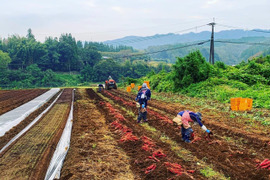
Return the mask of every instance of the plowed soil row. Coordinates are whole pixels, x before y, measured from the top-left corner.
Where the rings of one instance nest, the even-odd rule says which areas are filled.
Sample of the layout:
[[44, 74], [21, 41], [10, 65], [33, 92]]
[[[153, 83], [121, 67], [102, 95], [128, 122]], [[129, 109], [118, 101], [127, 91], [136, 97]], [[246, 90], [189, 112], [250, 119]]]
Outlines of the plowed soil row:
[[[268, 155], [270, 150], [270, 137], [261, 135], [254, 132], [248, 132], [242, 129], [240, 125], [235, 125], [236, 120], [232, 120], [230, 125], [228, 125], [229, 121], [228, 116], [230, 116], [225, 113], [219, 113], [214, 116], [208, 114], [211, 114], [213, 110], [207, 109], [202, 110], [203, 119], [206, 119], [204, 123], [210, 130], [214, 129], [216, 134], [220, 137], [225, 136], [233, 138], [237, 143], [237, 141], [247, 149], [253, 150], [257, 153], [259, 152], [264, 155], [261, 158]], [[194, 107], [191, 107], [179, 104], [175, 104], [169, 105], [166, 103], [152, 99], [149, 103], [149, 106], [154, 107], [154, 108], [164, 112], [171, 117], [175, 117], [178, 112], [185, 110], [193, 110], [195, 111]], [[114, 92], [116, 91], [110, 91], [115, 95], [119, 94], [121, 97], [131, 101], [135, 99], [132, 95], [128, 95], [128, 94], [120, 91]], [[242, 126], [245, 126], [245, 122], [249, 120], [242, 119]], [[220, 117], [219, 121], [215, 121], [215, 116]], [[259, 134], [259, 132], [261, 131], [257, 130]]]
[[119, 148], [118, 144], [106, 123], [105, 117], [95, 104], [94, 97], [89, 97], [85, 89], [78, 89], [75, 95], [73, 124], [71, 141], [71, 145], [62, 169], [61, 175], [61, 179], [118, 179], [123, 180], [130, 179], [134, 179], [134, 176], [130, 168], [129, 158], [123, 150]]
[[[221, 139], [208, 141], [204, 140], [204, 134], [202, 134], [200, 130], [196, 130], [198, 136], [202, 138], [202, 139], [193, 144], [187, 144], [181, 141], [179, 129], [173, 127], [171, 123], [169, 123], [170, 119], [156, 111], [148, 109], [148, 113], [149, 125], [150, 125], [163, 132], [172, 139], [176, 141], [183, 147], [194, 153], [192, 154], [200, 159], [205, 158], [206, 162], [210, 163], [214, 165], [216, 170], [222, 171], [225, 175], [234, 179], [269, 179], [269, 170], [257, 170], [255, 161], [258, 154], [254, 154], [247, 149], [242, 149], [236, 146], [232, 145]], [[136, 111], [135, 103], [131, 101], [127, 98], [123, 99], [123, 95], [119, 95], [119, 93], [112, 94], [105, 91], [104, 94], [112, 99], [117, 103], [128, 108], [132, 111]], [[213, 132], [219, 131], [217, 129], [213, 128]], [[261, 155], [265, 158], [264, 154], [264, 150]], [[265, 148], [262, 145], [261, 148]]]
[[[146, 132], [144, 128], [137, 124], [135, 120], [125, 111], [113, 106], [105, 101], [95, 94], [92, 90], [88, 90], [89, 95], [95, 98], [98, 104], [97, 105], [102, 112], [106, 115], [106, 120], [108, 125], [109, 123], [111, 127], [111, 131], [115, 133], [118, 138], [119, 142], [119, 146], [129, 155], [132, 169], [135, 175], [135, 179], [170, 179], [168, 178], [177, 179], [204, 179], [204, 178], [199, 171], [195, 171], [194, 174], [190, 174], [188, 170], [193, 170], [195, 162], [185, 162], [180, 158], [172, 151], [168, 145], [162, 142], [157, 138], [150, 138], [149, 132]], [[181, 176], [176, 176], [176, 173], [172, 173], [166, 166], [165, 163], [176, 163], [182, 166], [181, 172]], [[156, 157], [157, 160], [151, 159], [151, 156], [158, 151], [166, 155], [166, 157]], [[148, 147], [145, 143], [145, 139], [149, 139], [155, 145]], [[156, 166], [156, 168], [148, 173], [146, 173], [148, 167], [152, 165]], [[134, 140], [125, 140], [130, 136], [136, 139]]]
[[20, 132], [29, 124], [40, 114], [52, 103], [59, 94], [61, 92], [59, 92], [54, 96], [53, 96], [49, 101], [32, 113], [25, 119], [19, 124], [11, 129], [11, 130], [6, 133], [5, 134], [4, 136], [0, 137], [0, 149], [4, 147], [10, 140]]
[[69, 113], [72, 94], [72, 89], [65, 89], [63, 93], [59, 99], [49, 112], [32, 128], [27, 132], [20, 138], [5, 152], [1, 154], [0, 163], [0, 177], [4, 179], [43, 179], [44, 177], [52, 155], [61, 135], [67, 119]]
[[34, 89], [30, 90], [13, 90], [7, 91], [7, 90], [0, 93], [0, 115], [13, 109], [27, 102], [48, 91], [48, 89]]
[[[208, 108], [191, 105], [183, 105], [179, 103], [169, 103], [153, 99], [152, 98], [150, 102], [149, 100], [149, 105], [170, 114], [176, 115], [180, 111], [188, 109], [190, 110], [203, 109], [201, 112], [203, 115], [203, 119], [206, 119], [206, 123], [215, 127], [218, 126], [228, 133], [237, 135], [243, 138], [247, 138], [251, 140], [256, 142], [260, 141], [260, 143], [267, 143], [270, 138], [270, 129], [263, 125], [258, 122], [252, 122], [256, 124], [252, 128], [249, 124], [249, 118], [231, 117], [229, 112], [221, 112], [215, 109], [208, 109]], [[125, 97], [131, 100], [134, 100], [136, 96], [135, 94], [132, 95], [128, 93], [121, 91], [117, 91], [122, 97]], [[252, 111], [247, 113], [252, 114]], [[112, 90], [115, 94], [116, 91]]]

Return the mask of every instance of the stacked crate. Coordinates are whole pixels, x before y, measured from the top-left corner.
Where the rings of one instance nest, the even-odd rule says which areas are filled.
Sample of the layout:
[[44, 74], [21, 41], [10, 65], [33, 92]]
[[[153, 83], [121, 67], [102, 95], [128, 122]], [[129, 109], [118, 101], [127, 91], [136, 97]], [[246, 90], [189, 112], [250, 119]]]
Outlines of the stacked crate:
[[249, 98], [243, 98], [239, 97], [241, 98], [233, 98], [229, 99], [231, 100], [231, 110], [235, 111], [239, 110], [242, 111], [251, 110], [252, 108], [252, 106], [253, 100]]

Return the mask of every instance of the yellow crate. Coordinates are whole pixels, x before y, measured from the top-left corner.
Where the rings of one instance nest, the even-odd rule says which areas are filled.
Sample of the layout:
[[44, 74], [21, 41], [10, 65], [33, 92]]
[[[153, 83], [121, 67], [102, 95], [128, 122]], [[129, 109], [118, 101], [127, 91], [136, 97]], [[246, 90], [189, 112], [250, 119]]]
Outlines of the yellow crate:
[[239, 109], [241, 111], [243, 111], [247, 110], [248, 106], [247, 105], [247, 98], [242, 98], [240, 102]]
[[132, 82], [130, 86], [132, 87], [130, 88], [132, 88], [136, 87], [135, 86], [134, 82], [133, 84]]
[[138, 92], [140, 90], [142, 86], [138, 86]]
[[131, 92], [131, 87], [129, 85], [127, 88], [127, 92]]
[[231, 106], [231, 110], [236, 111], [238, 110], [238, 106]]
[[248, 98], [247, 101], [247, 110], [251, 110], [252, 108], [253, 99]]
[[251, 110], [252, 108], [252, 104], [253, 100], [248, 98], [243, 98], [239, 97], [241, 98], [232, 98], [230, 99], [231, 105], [231, 110], [237, 111], [238, 110], [242, 111]]

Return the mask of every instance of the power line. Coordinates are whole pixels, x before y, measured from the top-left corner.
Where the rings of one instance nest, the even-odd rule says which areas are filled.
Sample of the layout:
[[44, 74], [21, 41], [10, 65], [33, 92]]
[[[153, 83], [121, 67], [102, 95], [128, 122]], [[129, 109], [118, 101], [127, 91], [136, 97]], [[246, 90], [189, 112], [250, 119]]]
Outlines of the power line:
[[170, 48], [156, 51], [143, 53], [137, 54], [126, 55], [117, 57], [115, 58], [125, 58], [129, 57], [140, 56], [152, 54], [163, 52], [168, 51], [175, 50], [183, 48], [185, 48], [193, 46], [205, 44], [206, 43], [211, 41], [209, 40], [205, 41], [204, 41], [196, 43], [191, 44], [178, 47]]

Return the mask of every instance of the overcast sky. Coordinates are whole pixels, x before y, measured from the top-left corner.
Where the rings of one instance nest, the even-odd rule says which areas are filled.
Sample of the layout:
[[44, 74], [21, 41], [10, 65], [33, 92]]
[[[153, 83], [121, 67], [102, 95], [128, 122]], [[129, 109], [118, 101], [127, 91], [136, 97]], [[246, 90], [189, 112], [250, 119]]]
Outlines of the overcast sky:
[[[72, 33], [76, 40], [99, 41], [110, 40], [130, 35], [141, 36], [147, 36], [157, 34], [174, 33], [178, 32], [182, 34], [190, 32], [199, 32], [205, 30], [211, 30], [210, 26], [198, 27], [211, 22], [215, 16], [215, 22], [220, 24], [251, 29], [259, 28], [262, 29], [270, 29], [270, 0], [173, 0], [0, 0], [0, 37], [5, 38], [10, 35], [17, 34], [23, 36], [27, 35], [27, 29], [30, 27], [37, 40], [42, 41], [48, 36], [59, 37], [61, 33]], [[231, 29], [220, 26], [216, 26], [216, 31]], [[186, 29], [193, 28], [189, 30]]]

